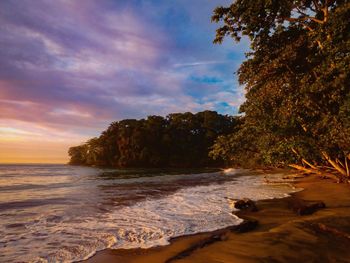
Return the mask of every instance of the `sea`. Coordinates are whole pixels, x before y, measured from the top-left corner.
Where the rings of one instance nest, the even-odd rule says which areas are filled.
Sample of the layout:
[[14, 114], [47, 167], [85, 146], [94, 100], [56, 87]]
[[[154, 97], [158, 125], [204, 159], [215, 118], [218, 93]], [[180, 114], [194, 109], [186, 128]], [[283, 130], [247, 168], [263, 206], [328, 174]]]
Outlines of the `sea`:
[[166, 170], [150, 169], [106, 169], [65, 165], [15, 164], [17, 165], [0, 165], [0, 262], [74, 262], [87, 259], [100, 250], [111, 248], [119, 249], [144, 248], [167, 245], [175, 237], [216, 230], [241, 223], [242, 219], [233, 214], [234, 209], [232, 200], [243, 198], [255, 200], [282, 198], [298, 190], [287, 180], [283, 180], [284, 173], [262, 173], [257, 171], [237, 169], [186, 169], [180, 170], [170, 169]]

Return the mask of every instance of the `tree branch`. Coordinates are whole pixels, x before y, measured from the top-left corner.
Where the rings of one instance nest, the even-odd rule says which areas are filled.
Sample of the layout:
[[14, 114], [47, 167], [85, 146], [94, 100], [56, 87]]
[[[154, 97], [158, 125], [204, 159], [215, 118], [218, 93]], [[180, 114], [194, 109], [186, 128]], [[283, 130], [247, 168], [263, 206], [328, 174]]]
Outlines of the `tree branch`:
[[323, 18], [324, 23], [327, 22], [328, 18], [328, 0], [325, 0], [325, 4], [323, 9], [322, 10], [324, 14], [324, 20]]
[[350, 168], [348, 164], [348, 159], [345, 152], [344, 153], [344, 161], [346, 173], [348, 178], [350, 177]]
[[314, 0], [312, 1], [314, 5], [316, 10], [320, 11], [321, 9], [318, 3], [318, 0]]
[[346, 172], [342, 167], [332, 160], [326, 152], [322, 152], [322, 154], [325, 158], [339, 173], [344, 176], [347, 176], [347, 173]]
[[317, 174], [321, 175], [321, 173], [317, 170], [312, 169], [310, 168], [306, 168], [302, 166], [294, 164], [290, 164], [289, 166], [293, 168], [304, 172]]
[[306, 164], [312, 168], [313, 169], [318, 170], [318, 168], [307, 161], [308, 160], [302, 159], [302, 162]]
[[303, 21], [309, 20], [306, 18], [291, 18], [285, 17], [287, 18], [282, 18], [285, 20], [289, 22], [297, 22], [304, 26], [307, 29], [311, 32], [312, 32], [315, 30], [306, 23]]
[[[290, 22], [300, 22], [310, 20], [315, 22], [319, 24], [323, 24], [326, 22], [323, 20], [321, 20], [314, 17], [312, 17], [305, 15], [306, 16], [296, 18], [290, 17], [284, 17], [283, 19]], [[327, 9], [328, 11], [328, 8]]]
[[302, 15], [306, 17], [309, 16], [301, 10], [300, 9], [300, 8], [296, 6], [296, 8], [298, 11], [297, 12]]
[[[309, 18], [314, 21], [316, 20], [320, 22], [319, 23], [323, 24], [325, 22], [320, 20], [319, 20], [315, 18], [309, 17], [295, 18], [287, 17], [282, 19], [291, 22], [297, 22], [303, 26], [308, 30], [311, 32], [312, 32], [315, 30], [306, 23], [302, 21], [305, 21], [309, 19]], [[321, 42], [322, 41], [317, 40], [317, 43], [319, 47], [322, 51], [323, 48], [323, 46]]]
[[336, 162], [344, 168], [345, 168], [345, 165], [337, 158], [336, 157]]
[[294, 164], [290, 164], [289, 166], [300, 171], [302, 171], [311, 174], [316, 174], [322, 176], [322, 175], [327, 177], [330, 178], [335, 179], [338, 183], [339, 179], [339, 178], [333, 174], [329, 173], [324, 173], [324, 172], [317, 169], [307, 168], [304, 167], [299, 165]]

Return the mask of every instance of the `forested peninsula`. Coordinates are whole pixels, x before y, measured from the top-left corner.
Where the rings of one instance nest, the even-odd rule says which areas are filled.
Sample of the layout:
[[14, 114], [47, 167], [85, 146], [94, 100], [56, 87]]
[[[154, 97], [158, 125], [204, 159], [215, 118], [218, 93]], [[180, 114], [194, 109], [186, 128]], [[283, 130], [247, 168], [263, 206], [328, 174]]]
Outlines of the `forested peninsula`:
[[247, 166], [252, 167], [263, 166], [292, 167], [307, 173], [323, 174], [342, 182], [350, 182], [350, 7], [350, 2], [346, 0], [297, 1], [289, 0], [277, 1], [255, 0], [235, 1], [227, 7], [218, 7], [214, 10], [212, 21], [220, 24], [216, 32], [214, 43], [221, 43], [227, 36], [238, 42], [243, 38], [250, 40], [250, 51], [237, 72], [240, 84], [246, 88], [246, 100], [240, 108], [241, 117], [222, 116], [212, 112], [172, 114], [165, 118], [152, 116], [145, 120], [125, 120], [113, 123], [99, 138], [95, 138], [80, 146], [70, 148], [71, 164], [108, 165], [120, 167], [145, 166], [197, 166], [218, 165]]
[[221, 166], [224, 164], [222, 158], [213, 159], [208, 155], [211, 148], [218, 136], [224, 136], [234, 132], [241, 122], [241, 118], [221, 115], [213, 111], [205, 111], [194, 114], [189, 112], [185, 113], [173, 113], [165, 117], [157, 116], [149, 116], [145, 119], [129, 119], [113, 122], [99, 137], [90, 139], [85, 144], [69, 148], [70, 164], [118, 167], [159, 167], [168, 168], [174, 167], [179, 168]]

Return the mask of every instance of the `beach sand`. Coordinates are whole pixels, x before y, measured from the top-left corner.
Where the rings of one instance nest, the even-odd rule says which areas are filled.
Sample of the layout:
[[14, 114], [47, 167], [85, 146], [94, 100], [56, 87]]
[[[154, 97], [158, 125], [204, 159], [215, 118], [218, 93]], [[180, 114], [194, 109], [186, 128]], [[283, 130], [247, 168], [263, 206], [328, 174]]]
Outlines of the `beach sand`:
[[[148, 249], [142, 249], [118, 250], [108, 249], [101, 251], [85, 262], [90, 263], [112, 262], [119, 263], [146, 263], [175, 262], [179, 263], [242, 262], [336, 262], [350, 262], [350, 184], [338, 184], [329, 179], [323, 179], [312, 175], [296, 179], [294, 185], [305, 190], [295, 193], [290, 197], [281, 199], [265, 200], [257, 202], [259, 212], [245, 212], [241, 211], [236, 214], [243, 218], [256, 220], [260, 223], [254, 230], [243, 233], [238, 233], [229, 228], [213, 232], [181, 237], [172, 240], [170, 245]], [[291, 205], [301, 200], [312, 201], [323, 201], [327, 207], [309, 215], [299, 216], [291, 209]]]

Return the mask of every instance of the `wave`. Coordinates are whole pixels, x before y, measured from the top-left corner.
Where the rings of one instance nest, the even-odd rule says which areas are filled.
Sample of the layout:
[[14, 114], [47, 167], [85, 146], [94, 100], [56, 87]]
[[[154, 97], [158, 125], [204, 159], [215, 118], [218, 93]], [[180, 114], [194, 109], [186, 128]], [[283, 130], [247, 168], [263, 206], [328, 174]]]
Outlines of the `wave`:
[[[229, 200], [242, 198], [246, 197], [255, 200], [286, 197], [289, 193], [298, 191], [289, 184], [270, 184], [266, 183], [263, 176], [238, 176], [242, 170], [229, 169], [223, 172], [211, 174], [217, 179], [209, 184], [186, 187], [179, 188], [175, 191], [159, 196], [147, 196], [131, 205], [115, 206], [107, 210], [103, 194], [96, 205], [94, 199], [79, 206], [69, 205], [71, 206], [58, 205], [34, 215], [30, 221], [24, 223], [25, 231], [23, 231], [23, 224], [13, 224], [5, 230], [18, 234], [14, 235], [7, 235], [0, 243], [1, 251], [6, 262], [72, 262], [87, 259], [100, 250], [108, 248], [124, 249], [139, 248], [147, 248], [167, 245], [173, 237], [211, 231], [239, 224], [243, 221], [232, 213], [232, 205]], [[207, 178], [210, 174], [192, 176], [187, 175], [191, 180], [199, 181]], [[161, 179], [165, 185], [176, 184], [170, 177]], [[155, 180], [154, 176], [149, 182], [136, 180], [140, 187]], [[282, 175], [274, 175], [272, 181], [281, 181]], [[223, 175], [232, 178], [229, 180], [222, 180]], [[96, 213], [96, 208], [105, 211], [100, 213]], [[6, 248], [1, 247], [1, 242], [6, 243]], [[135, 195], [137, 191], [134, 184], [133, 189]], [[184, 175], [180, 175], [179, 180], [183, 180]], [[118, 194], [112, 191], [111, 196]], [[103, 191], [111, 191], [108, 187]], [[188, 186], [188, 180], [184, 183]]]

